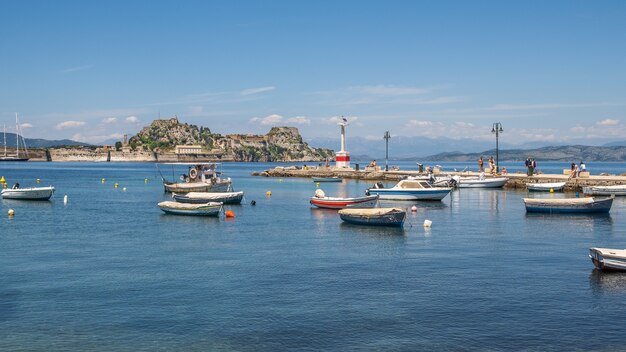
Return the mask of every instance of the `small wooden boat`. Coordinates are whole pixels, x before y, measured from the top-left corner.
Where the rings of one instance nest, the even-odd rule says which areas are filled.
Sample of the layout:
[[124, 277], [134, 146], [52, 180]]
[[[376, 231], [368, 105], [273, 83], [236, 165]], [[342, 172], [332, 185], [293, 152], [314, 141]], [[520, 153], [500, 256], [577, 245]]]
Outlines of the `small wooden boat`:
[[0, 193], [3, 199], [35, 200], [49, 200], [52, 196], [55, 190], [54, 186], [50, 186], [46, 187], [31, 187], [25, 188], [7, 189], [3, 189]]
[[405, 179], [398, 182], [394, 187], [388, 188], [384, 188], [383, 183], [377, 183], [374, 187], [370, 188], [366, 191], [366, 195], [379, 195], [379, 199], [394, 200], [441, 200], [451, 192], [452, 188], [448, 187], [433, 187], [427, 180], [417, 180]]
[[622, 249], [618, 249], [602, 248], [594, 247], [589, 249], [589, 256], [593, 263], [596, 268], [601, 270], [612, 271], [626, 271], [626, 250]]
[[619, 196], [626, 196], [626, 185], [615, 185], [613, 186], [595, 186], [583, 187], [583, 193], [589, 195], [603, 195], [608, 196], [612, 195]]
[[378, 200], [379, 196], [377, 195], [371, 195], [367, 196], [350, 198], [332, 197], [326, 197], [322, 192], [321, 194], [316, 191], [316, 195], [310, 198], [310, 204], [311, 204], [319, 208], [335, 209], [352, 208], [371, 208], [375, 206]]
[[362, 208], [364, 209], [342, 209], [338, 211], [341, 219], [346, 222], [349, 223], [361, 225], [380, 226], [402, 227], [405, 219], [406, 213], [404, 210], [397, 208], [374, 208], [368, 209]]
[[554, 192], [561, 191], [563, 190], [566, 183], [567, 182], [558, 182], [554, 183], [526, 183], [528, 191], [545, 192], [550, 192], [551, 190]]
[[222, 203], [216, 202], [211, 202], [203, 204], [196, 204], [182, 203], [170, 201], [166, 201], [158, 203], [159, 208], [166, 213], [170, 214], [181, 215], [206, 216], [218, 216], [222, 209]]
[[314, 183], [327, 182], [342, 182], [342, 178], [338, 177], [313, 177], [312, 179]]
[[458, 177], [457, 180], [457, 188], [501, 188], [505, 185], [509, 178], [503, 177], [495, 177], [491, 178], [479, 177]]
[[609, 213], [614, 197], [606, 198], [582, 197], [584, 198], [566, 198], [562, 199], [542, 198], [523, 198], [527, 213], [528, 212], [551, 213], [572, 213], [576, 214], [595, 213]]
[[185, 194], [181, 194], [175, 193], [172, 196], [176, 202], [184, 203], [199, 204], [204, 204], [210, 202], [220, 202], [224, 204], [240, 204], [244, 196], [244, 191], [239, 191], [237, 192], [190, 192]]

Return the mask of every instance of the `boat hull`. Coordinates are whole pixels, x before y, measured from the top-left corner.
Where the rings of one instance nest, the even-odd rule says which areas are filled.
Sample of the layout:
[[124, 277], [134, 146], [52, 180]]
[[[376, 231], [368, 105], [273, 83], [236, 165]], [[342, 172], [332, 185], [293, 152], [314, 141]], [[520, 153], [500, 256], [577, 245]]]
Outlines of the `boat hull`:
[[368, 212], [362, 213], [358, 212], [357, 209], [344, 209], [339, 211], [340, 217], [344, 222], [357, 225], [378, 226], [402, 227], [406, 216], [406, 212], [399, 209], [388, 209], [379, 208], [370, 210], [381, 210], [381, 214], [372, 214]]
[[592, 262], [597, 269], [605, 271], [626, 271], [626, 251], [622, 250], [605, 248], [597, 248], [593, 247], [595, 248], [590, 248], [589, 256]]
[[593, 186], [589, 187], [583, 187], [583, 194], [594, 195], [609, 196], [613, 195], [618, 196], [626, 196], [626, 186]]
[[167, 201], [158, 203], [160, 209], [167, 214], [179, 215], [200, 216], [218, 216], [223, 208], [221, 203], [193, 204], [179, 203], [176, 202]]
[[3, 189], [0, 193], [3, 199], [31, 200], [49, 200], [52, 196], [55, 190], [55, 188], [51, 186], [47, 187], [33, 187], [29, 188], [7, 189]]
[[325, 197], [321, 198], [315, 197], [310, 197], [310, 204], [311, 204], [319, 208], [333, 209], [356, 208], [371, 208], [375, 206], [379, 198], [379, 195], [372, 195], [368, 196], [355, 198], [347, 198]]
[[458, 188], [501, 188], [505, 185], [509, 178], [493, 178], [491, 179], [487, 178], [482, 180], [478, 179], [460, 179], [457, 185]]
[[176, 193], [203, 192], [228, 192], [231, 185], [231, 181], [219, 181], [221, 182], [213, 183], [198, 182], [188, 183], [164, 183], [165, 192]]
[[314, 183], [325, 182], [342, 182], [342, 179], [338, 177], [331, 177], [327, 178], [321, 177], [313, 177], [312, 179]]
[[557, 183], [526, 183], [528, 191], [537, 192], [550, 192], [551, 190], [555, 192], [563, 190], [565, 186], [566, 182], [561, 182]]
[[378, 195], [379, 199], [388, 200], [441, 200], [449, 194], [451, 190], [450, 188], [436, 187], [438, 188], [426, 189], [395, 189], [393, 188], [384, 189], [371, 188], [367, 190], [370, 195]]
[[244, 196], [243, 190], [238, 192], [191, 192], [183, 194], [174, 193], [172, 197], [174, 198], [176, 202], [182, 203], [197, 204], [205, 204], [209, 202], [220, 202], [224, 204], [240, 204]]
[[28, 158], [20, 158], [4, 157], [0, 157], [0, 162], [13, 162], [17, 161], [20, 162], [27, 161], [30, 159]]
[[523, 198], [527, 212], [539, 213], [562, 214], [581, 214], [608, 213], [612, 207], [613, 198], [600, 199], [600, 200], [593, 199], [592, 201], [584, 202], [573, 201], [568, 204], [562, 199], [545, 199]]

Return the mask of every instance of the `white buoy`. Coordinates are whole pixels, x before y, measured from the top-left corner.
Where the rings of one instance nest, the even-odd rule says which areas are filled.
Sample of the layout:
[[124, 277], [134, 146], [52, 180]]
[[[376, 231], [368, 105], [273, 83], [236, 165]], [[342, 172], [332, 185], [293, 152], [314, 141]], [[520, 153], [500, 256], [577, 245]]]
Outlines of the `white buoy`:
[[416, 212], [417, 210], [417, 208], [414, 204], [411, 208], [412, 213], [413, 212]]
[[15, 212], [14, 211], [13, 209], [9, 209], [8, 211], [8, 215], [9, 217], [13, 217]]
[[126, 192], [126, 187], [123, 187], [123, 191]]
[[423, 227], [424, 226], [426, 228], [430, 228], [432, 224], [432, 221], [427, 219], [425, 220], [424, 221]]
[[68, 202], [68, 196], [66, 195], [64, 195], [63, 202], [65, 204], [69, 203]]

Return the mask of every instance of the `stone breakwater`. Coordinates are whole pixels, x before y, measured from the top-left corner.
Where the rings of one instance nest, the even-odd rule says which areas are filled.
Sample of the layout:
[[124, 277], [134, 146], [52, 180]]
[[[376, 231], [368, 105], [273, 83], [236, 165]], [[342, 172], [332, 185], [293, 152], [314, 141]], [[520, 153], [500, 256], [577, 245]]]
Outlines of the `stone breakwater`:
[[[324, 167], [302, 167], [293, 166], [289, 167], [280, 167], [252, 173], [252, 176], [277, 177], [283, 178], [292, 177], [312, 178], [313, 177], [339, 177], [347, 179], [370, 180], [373, 182], [380, 181], [397, 181], [405, 177], [427, 175], [416, 171], [386, 171], [375, 169], [357, 170], [344, 168]], [[565, 190], [574, 192], [578, 191], [582, 191], [582, 187], [591, 186], [600, 186], [619, 185], [626, 184], [626, 176], [589, 176], [577, 178], [570, 178], [566, 175], [550, 174], [544, 174], [529, 176], [519, 173], [503, 175], [509, 179], [503, 188], [510, 189], [526, 189], [526, 183], [543, 183], [566, 182]], [[446, 172], [446, 175], [457, 176], [472, 176], [476, 177], [480, 175], [478, 172]], [[489, 179], [490, 175], [484, 175]]]

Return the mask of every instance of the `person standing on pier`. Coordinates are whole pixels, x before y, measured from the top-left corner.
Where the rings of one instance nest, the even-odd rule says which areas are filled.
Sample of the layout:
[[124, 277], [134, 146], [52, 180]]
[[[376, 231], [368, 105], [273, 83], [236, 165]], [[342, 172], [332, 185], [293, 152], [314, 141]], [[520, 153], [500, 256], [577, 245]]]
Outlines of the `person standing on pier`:
[[526, 159], [525, 164], [526, 168], [527, 166], [527, 176], [533, 176], [533, 172], [534, 170], [532, 166], [532, 160], [530, 156]]
[[578, 165], [577, 167], [576, 163], [571, 163], [570, 178], [576, 178], [578, 171]]
[[481, 157], [478, 160], [478, 164], [479, 172], [484, 172], [484, 163], [483, 156], [479, 156]]
[[488, 162], [489, 162], [490, 172], [493, 176], [494, 175], [496, 174], [496, 170], [495, 163], [493, 156], [490, 156]]
[[586, 166], [582, 160], [581, 161], [578, 168], [578, 175], [580, 178], [580, 173], [582, 172], [586, 172], [587, 170], [586, 171]]

